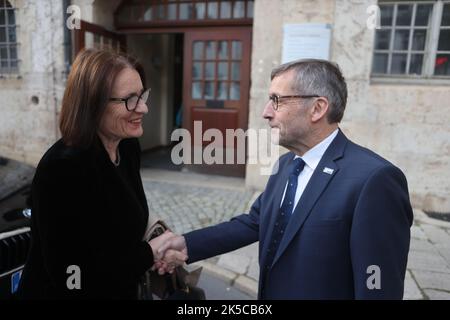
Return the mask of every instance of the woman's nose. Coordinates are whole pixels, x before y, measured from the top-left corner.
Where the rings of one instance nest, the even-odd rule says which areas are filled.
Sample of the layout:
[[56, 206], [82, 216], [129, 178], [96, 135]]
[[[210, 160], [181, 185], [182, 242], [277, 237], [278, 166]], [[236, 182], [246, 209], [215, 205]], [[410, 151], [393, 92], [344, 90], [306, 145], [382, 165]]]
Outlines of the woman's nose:
[[148, 108], [147, 103], [143, 101], [139, 101], [137, 106], [135, 110], [135, 112], [142, 113], [144, 114], [148, 113]]

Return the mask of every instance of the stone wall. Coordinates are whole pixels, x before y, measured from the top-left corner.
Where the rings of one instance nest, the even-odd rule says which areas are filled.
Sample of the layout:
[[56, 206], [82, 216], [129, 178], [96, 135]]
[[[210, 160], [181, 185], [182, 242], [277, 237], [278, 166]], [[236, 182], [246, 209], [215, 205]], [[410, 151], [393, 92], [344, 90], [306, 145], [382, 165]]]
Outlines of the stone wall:
[[[0, 155], [36, 165], [48, 147], [61, 137], [58, 126], [58, 118], [67, 75], [64, 58], [64, 34], [65, 23], [63, 13], [67, 10], [61, 6], [63, 1], [18, 0], [9, 2], [16, 10], [18, 54], [20, 60], [18, 73], [12, 74], [4, 74], [0, 79]], [[113, 13], [120, 0], [108, 1], [76, 0], [71, 2], [81, 8], [81, 18], [86, 21], [99, 24], [111, 29], [113, 25]]]
[[17, 38], [18, 43], [19, 71], [14, 74], [4, 74], [0, 79], [0, 155], [12, 158], [36, 165], [43, 153], [59, 136], [56, 120], [57, 111], [60, 105], [65, 81], [63, 36], [63, 22], [62, 5], [60, 1], [19, 0], [21, 1], [10, 1], [11, 5], [16, 8]]

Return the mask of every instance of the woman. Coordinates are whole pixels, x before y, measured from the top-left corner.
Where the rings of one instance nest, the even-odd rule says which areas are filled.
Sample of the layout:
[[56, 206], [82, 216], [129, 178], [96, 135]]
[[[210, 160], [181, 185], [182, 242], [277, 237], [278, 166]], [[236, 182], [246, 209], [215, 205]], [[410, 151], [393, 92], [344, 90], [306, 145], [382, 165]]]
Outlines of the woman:
[[[87, 50], [80, 53], [74, 61], [68, 80], [62, 103], [60, 126], [62, 137], [44, 155], [37, 168], [32, 187], [32, 244], [28, 260], [24, 269], [18, 296], [25, 298], [116, 298], [135, 299], [137, 294], [137, 286], [142, 275], [150, 268], [158, 266], [161, 262], [157, 253], [161, 243], [174, 235], [166, 233], [148, 243], [142, 240], [147, 224], [149, 213], [140, 175], [140, 150], [137, 138], [143, 134], [142, 118], [148, 112], [147, 101], [150, 91], [144, 88], [137, 61], [110, 51]], [[187, 258], [185, 254], [173, 251], [164, 257], [167, 263], [173, 266], [183, 263]]]

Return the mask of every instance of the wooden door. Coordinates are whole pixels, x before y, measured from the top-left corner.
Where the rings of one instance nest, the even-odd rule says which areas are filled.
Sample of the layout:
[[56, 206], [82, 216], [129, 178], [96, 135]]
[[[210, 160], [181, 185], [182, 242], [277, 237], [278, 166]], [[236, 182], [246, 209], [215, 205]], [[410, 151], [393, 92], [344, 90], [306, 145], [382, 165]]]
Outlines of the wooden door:
[[[251, 27], [237, 27], [235, 28], [211, 29], [199, 31], [190, 31], [185, 34], [184, 54], [183, 99], [183, 126], [190, 131], [192, 137], [194, 137], [194, 121], [201, 121], [202, 133], [211, 128], [218, 129], [222, 134], [225, 141], [226, 129], [247, 129], [250, 79]], [[189, 169], [206, 173], [239, 176], [245, 176], [245, 164], [225, 164], [226, 153], [233, 149], [236, 156], [238, 147], [242, 149], [242, 145], [238, 146], [235, 139], [222, 142], [224, 164], [202, 165], [190, 165]], [[198, 143], [199, 139], [191, 138], [193, 149], [203, 148], [211, 142]]]
[[99, 25], [94, 24], [81, 20], [80, 23], [80, 29], [74, 29], [74, 33], [73, 37], [74, 43], [74, 48], [73, 52], [75, 58], [78, 52], [84, 48], [108, 49], [112, 50], [125, 52], [125, 36], [108, 30]]

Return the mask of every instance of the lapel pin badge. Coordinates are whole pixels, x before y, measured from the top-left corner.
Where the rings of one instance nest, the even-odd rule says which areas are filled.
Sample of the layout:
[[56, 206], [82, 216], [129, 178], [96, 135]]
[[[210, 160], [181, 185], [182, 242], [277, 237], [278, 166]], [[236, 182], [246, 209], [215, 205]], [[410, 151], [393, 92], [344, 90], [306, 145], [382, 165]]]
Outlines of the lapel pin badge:
[[323, 172], [328, 174], [331, 175], [333, 174], [334, 170], [330, 168], [326, 167], [323, 169]]

